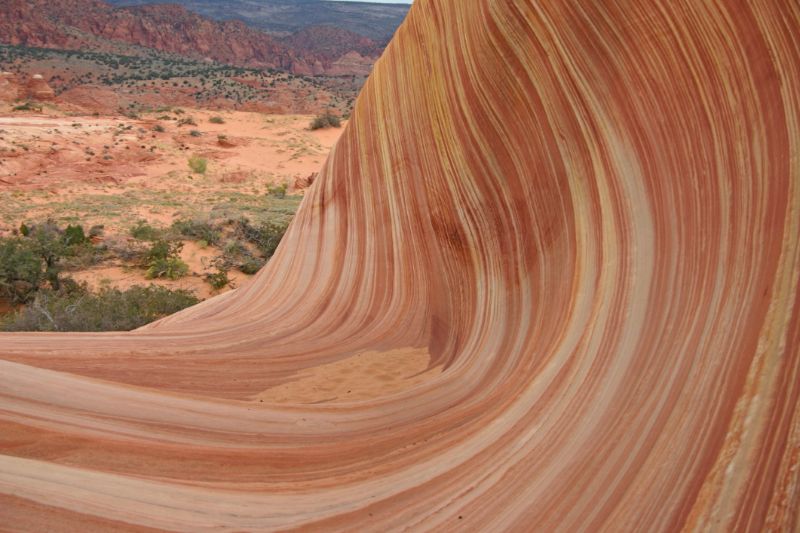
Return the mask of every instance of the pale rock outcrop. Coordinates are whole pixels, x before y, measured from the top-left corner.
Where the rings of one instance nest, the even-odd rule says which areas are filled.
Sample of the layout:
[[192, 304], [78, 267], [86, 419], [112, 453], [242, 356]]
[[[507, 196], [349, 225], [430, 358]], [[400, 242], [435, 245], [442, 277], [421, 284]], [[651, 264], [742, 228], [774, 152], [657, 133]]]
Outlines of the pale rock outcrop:
[[55, 99], [55, 92], [48, 84], [40, 74], [34, 74], [28, 81], [26, 88], [27, 97], [33, 100], [44, 101], [49, 101]]
[[2, 72], [0, 75], [0, 101], [7, 102], [12, 102], [18, 100], [23, 96], [23, 92], [16, 75], [10, 72]]

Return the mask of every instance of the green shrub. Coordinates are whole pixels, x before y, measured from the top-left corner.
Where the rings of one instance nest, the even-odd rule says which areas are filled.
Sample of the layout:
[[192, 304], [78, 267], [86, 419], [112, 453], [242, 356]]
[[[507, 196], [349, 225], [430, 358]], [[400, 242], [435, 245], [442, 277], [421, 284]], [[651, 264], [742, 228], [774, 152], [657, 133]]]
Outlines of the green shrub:
[[163, 259], [155, 259], [151, 261], [145, 275], [146, 279], [166, 278], [172, 280], [176, 280], [187, 275], [189, 271], [189, 267], [183, 260], [178, 257], [170, 257]]
[[243, 273], [249, 275], [254, 275], [264, 266], [264, 262], [252, 257], [248, 257], [238, 264], [238, 269]]
[[191, 130], [190, 132], [190, 136], [195, 137], [199, 137], [203, 134], [200, 131], [196, 130]]
[[183, 247], [183, 242], [172, 242], [160, 239], [153, 242], [149, 250], [146, 251], [144, 259], [147, 270], [145, 276], [147, 279], [164, 278], [175, 280], [187, 275], [189, 271], [188, 265], [180, 258], [179, 254]]
[[60, 286], [60, 273], [62, 269], [62, 260], [66, 258], [72, 264], [85, 264], [94, 262], [96, 250], [86, 236], [81, 225], [69, 225], [62, 231], [52, 220], [35, 225], [21, 224], [19, 231], [20, 236], [0, 239], [0, 297], [10, 300], [14, 303], [23, 303], [29, 301], [44, 282], [48, 282], [53, 289], [58, 290]]
[[197, 156], [193, 156], [189, 158], [188, 163], [190, 168], [194, 173], [203, 174], [207, 171], [207, 159]]
[[153, 131], [160, 133], [166, 132], [165, 131], [165, 127], [160, 124], [158, 124], [153, 127]]
[[232, 268], [235, 268], [246, 274], [252, 275], [260, 269], [264, 264], [264, 260], [254, 256], [253, 252], [242, 242], [236, 239], [231, 239], [222, 248], [222, 253], [213, 260], [212, 265], [218, 269], [226, 271]]
[[310, 130], [315, 130], [333, 127], [337, 128], [341, 127], [341, 121], [339, 117], [329, 110], [324, 113], [315, 117], [312, 121], [310, 125]]
[[79, 245], [84, 244], [88, 242], [88, 238], [86, 236], [82, 226], [78, 225], [74, 226], [68, 225], [64, 231], [64, 244], [67, 246]]
[[180, 235], [205, 242], [207, 247], [208, 244], [215, 245], [220, 242], [222, 234], [219, 227], [207, 221], [184, 219], [178, 219], [172, 223], [172, 229]]
[[60, 261], [63, 256], [70, 251], [64, 237], [56, 224], [49, 219], [47, 222], [29, 227], [28, 232], [28, 242], [35, 254], [41, 259], [44, 270], [43, 275], [44, 279], [50, 284], [53, 289], [58, 290], [60, 283], [59, 275], [61, 271]]
[[29, 101], [22, 104], [17, 105], [12, 108], [13, 111], [30, 111], [41, 112], [43, 108], [42, 109], [42, 105], [38, 104]]
[[162, 237], [162, 231], [148, 224], [144, 219], [140, 219], [135, 226], [131, 228], [130, 235], [136, 239], [146, 241], [155, 241]]
[[41, 258], [30, 243], [23, 239], [17, 238], [8, 238], [0, 240], [0, 297], [16, 303], [24, 303], [32, 298], [44, 278]]
[[178, 120], [177, 124], [179, 127], [187, 125], [193, 126], [197, 126], [197, 124], [193, 118], [191, 117], [186, 117]]
[[245, 218], [236, 221], [235, 232], [249, 242], [255, 245], [263, 255], [265, 259], [269, 259], [273, 255], [288, 227], [288, 224], [269, 221], [264, 222], [258, 226], [254, 226]]
[[268, 195], [281, 199], [285, 198], [287, 191], [288, 186], [285, 182], [284, 184], [273, 186], [268, 186]]
[[214, 116], [209, 119], [210, 124], [211, 123], [218, 124], [224, 124], [225, 122], [223, 118], [219, 116]]
[[134, 329], [198, 303], [198, 299], [190, 291], [180, 290], [171, 290], [153, 285], [147, 287], [135, 286], [123, 291], [117, 289], [105, 288], [96, 293], [90, 292], [85, 285], [80, 285], [67, 278], [62, 289], [58, 291], [46, 289], [39, 292], [33, 302], [0, 322], [0, 330], [9, 331], [124, 331]]
[[219, 290], [229, 285], [231, 281], [226, 270], [218, 268], [217, 272], [213, 273], [206, 274], [205, 279], [215, 290]]
[[183, 242], [174, 242], [159, 238], [153, 241], [149, 249], [145, 252], [144, 259], [148, 263], [151, 261], [158, 259], [165, 259], [171, 257], [178, 257], [183, 247]]

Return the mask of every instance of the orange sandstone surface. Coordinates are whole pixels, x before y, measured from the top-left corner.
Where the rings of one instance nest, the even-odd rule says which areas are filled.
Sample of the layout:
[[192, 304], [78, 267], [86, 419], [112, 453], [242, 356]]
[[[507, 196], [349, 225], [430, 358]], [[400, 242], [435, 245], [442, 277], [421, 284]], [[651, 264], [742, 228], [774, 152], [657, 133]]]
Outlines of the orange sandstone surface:
[[274, 259], [249, 284], [132, 333], [0, 335], [0, 525], [20, 530], [361, 531], [797, 531], [800, 502], [800, 142], [800, 8], [794, 2], [574, 2], [518, 0], [417, 0], [360, 95], [350, 122], [309, 191]]

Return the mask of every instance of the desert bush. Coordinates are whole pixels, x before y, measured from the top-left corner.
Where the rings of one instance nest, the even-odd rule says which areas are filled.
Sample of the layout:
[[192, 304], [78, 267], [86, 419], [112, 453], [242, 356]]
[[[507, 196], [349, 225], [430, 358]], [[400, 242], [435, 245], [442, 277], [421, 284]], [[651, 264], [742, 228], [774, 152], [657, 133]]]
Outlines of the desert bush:
[[83, 227], [79, 225], [74, 226], [69, 224], [64, 230], [63, 241], [66, 247], [88, 243], [88, 239], [85, 234]]
[[43, 280], [44, 276], [41, 259], [30, 244], [21, 238], [5, 238], [0, 241], [0, 297], [16, 303], [23, 303], [31, 299]]
[[333, 127], [337, 128], [341, 127], [341, 122], [340, 118], [328, 110], [324, 113], [315, 117], [312, 121], [310, 125], [310, 130], [315, 130]]
[[183, 290], [172, 290], [154, 285], [146, 286], [135, 286], [123, 291], [118, 289], [104, 288], [95, 293], [88, 290], [85, 284], [79, 285], [70, 279], [65, 279], [63, 286], [59, 291], [45, 289], [39, 292], [33, 301], [21, 310], [8, 316], [0, 324], [0, 330], [7, 331], [124, 331], [134, 329], [198, 303], [198, 299], [191, 292]]
[[148, 224], [143, 218], [137, 221], [136, 225], [131, 228], [130, 235], [136, 239], [146, 241], [155, 241], [162, 237], [162, 231]]
[[243, 273], [249, 275], [253, 275], [257, 273], [264, 265], [264, 261], [253, 257], [249, 257], [242, 260], [239, 264], [237, 268]]
[[219, 124], [224, 124], [225, 122], [223, 118], [219, 116], [212, 116], [214, 117], [210, 117], [209, 121], [210, 123]]
[[161, 133], [165, 132], [165, 129], [163, 125], [159, 124], [158, 124], [153, 127], [153, 131]]
[[188, 159], [188, 164], [190, 168], [194, 173], [203, 174], [207, 171], [207, 161], [205, 158], [198, 156], [193, 156]]
[[43, 269], [43, 278], [50, 284], [53, 289], [58, 289], [60, 282], [59, 275], [61, 271], [60, 261], [67, 251], [67, 246], [63, 237], [62, 233], [54, 222], [49, 220], [44, 223], [35, 225], [28, 227], [27, 232], [28, 245], [31, 246], [32, 251], [40, 258]]
[[160, 239], [153, 242], [149, 250], [146, 251], [144, 259], [147, 270], [144, 276], [148, 279], [164, 278], [175, 280], [187, 275], [189, 271], [188, 265], [179, 257], [180, 252], [183, 247], [183, 242], [172, 242]]
[[227, 286], [231, 283], [227, 270], [223, 268], [218, 268], [216, 272], [206, 274], [205, 279], [215, 290], [219, 290]]
[[252, 225], [246, 217], [235, 221], [235, 232], [244, 239], [256, 246], [263, 255], [265, 259], [269, 259], [274, 253], [287, 229], [288, 224], [271, 221], [264, 222], [257, 226]]
[[207, 221], [188, 219], [177, 219], [171, 226], [173, 231], [185, 237], [189, 237], [196, 240], [205, 242], [207, 247], [208, 244], [215, 245], [219, 243], [222, 236], [221, 229], [217, 226]]
[[17, 105], [12, 108], [13, 111], [30, 111], [41, 112], [43, 108], [42, 105], [38, 104], [29, 101], [22, 104]]
[[279, 185], [274, 185], [268, 186], [268, 190], [267, 194], [275, 197], [281, 199], [285, 198], [287, 192], [288, 186], [286, 183]]
[[222, 249], [221, 254], [212, 260], [212, 265], [219, 270], [227, 271], [231, 269], [237, 269], [246, 274], [254, 274], [264, 265], [265, 261], [257, 256], [240, 240], [235, 238], [226, 242]]
[[178, 127], [187, 125], [192, 126], [197, 126], [197, 124], [195, 121], [192, 117], [186, 117], [178, 120], [177, 123]]
[[151, 261], [145, 275], [146, 279], [166, 278], [172, 280], [176, 280], [187, 275], [189, 271], [188, 265], [181, 259], [177, 257], [170, 257], [165, 259], [156, 259]]
[[62, 260], [66, 259], [73, 263], [84, 264], [93, 262], [97, 250], [92, 245], [80, 225], [69, 225], [62, 231], [52, 220], [34, 225], [21, 224], [18, 236], [0, 239], [0, 296], [15, 303], [23, 303], [29, 301], [44, 282], [48, 282], [53, 289], [58, 289], [60, 285], [59, 275], [62, 270]]
[[198, 137], [202, 136], [202, 133], [200, 131], [196, 130], [191, 130], [190, 132], [190, 136], [194, 137]]

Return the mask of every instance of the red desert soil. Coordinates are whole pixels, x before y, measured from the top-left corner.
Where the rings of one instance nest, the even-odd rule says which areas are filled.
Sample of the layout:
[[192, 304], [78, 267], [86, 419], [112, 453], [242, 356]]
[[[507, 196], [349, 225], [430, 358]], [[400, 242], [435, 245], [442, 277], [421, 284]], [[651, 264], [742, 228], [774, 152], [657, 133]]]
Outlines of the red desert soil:
[[[350, 122], [314, 181], [274, 257], [249, 284], [130, 333], [0, 334], [0, 522], [40, 530], [104, 530], [128, 527], [178, 531], [517, 532], [797, 532], [800, 528], [800, 21], [800, 8], [794, 1], [544, 2], [530, 0], [416, 0], [357, 100]], [[180, 164], [170, 178], [170, 159], [156, 160], [158, 178], [124, 177], [205, 194]], [[291, 154], [249, 137], [247, 150], [232, 158], [243, 166]], [[191, 151], [224, 152], [203, 136]], [[278, 140], [293, 136], [288, 126], [274, 126]], [[179, 134], [171, 150], [190, 142]]]
[[[225, 201], [231, 215], [249, 215], [248, 206], [262, 202], [270, 186], [287, 183], [289, 196], [304, 193], [295, 184], [303, 186], [308, 178], [317, 172], [342, 130], [334, 128], [314, 131], [307, 129], [312, 117], [193, 109], [145, 114], [137, 121], [123, 117], [67, 116], [52, 105], [39, 114], [15, 112], [8, 105], [0, 113], [0, 234], [8, 234], [24, 222], [30, 223], [51, 218], [64, 224], [76, 222], [87, 228], [99, 224], [105, 225], [104, 239], [130, 239], [129, 230], [140, 218], [155, 226], [168, 227], [176, 218], [202, 216]], [[193, 290], [201, 299], [217, 293], [202, 279], [218, 250], [186, 240], [181, 256], [189, 265], [192, 275], [175, 281], [155, 280], [160, 285]], [[105, 283], [121, 288], [146, 282], [143, 269], [124, 264], [104, 264], [68, 273], [71, 277], [95, 287]], [[191, 172], [187, 162], [191, 156], [201, 156], [209, 161], [206, 175]], [[251, 277], [232, 270], [233, 286], [240, 286]], [[299, 200], [285, 202], [290, 215]], [[177, 122], [189, 118], [196, 124], [179, 126]], [[221, 117], [223, 124], [210, 122], [211, 117]]]

